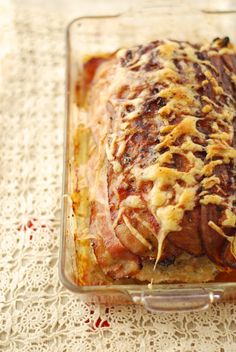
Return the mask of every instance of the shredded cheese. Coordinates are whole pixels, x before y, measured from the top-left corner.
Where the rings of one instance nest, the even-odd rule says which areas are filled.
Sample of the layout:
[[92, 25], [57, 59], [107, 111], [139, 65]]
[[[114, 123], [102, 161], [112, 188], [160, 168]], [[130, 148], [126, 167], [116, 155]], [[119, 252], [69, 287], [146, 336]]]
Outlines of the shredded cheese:
[[223, 222], [222, 223], [223, 226], [228, 227], [235, 227], [236, 225], [236, 215], [232, 210], [228, 209], [226, 209], [225, 214], [225, 218]]
[[212, 204], [221, 205], [224, 200], [221, 196], [217, 195], [204, 195], [203, 199], [200, 200], [200, 203], [205, 205], [210, 204]]
[[124, 215], [123, 214], [123, 218], [126, 225], [132, 234], [133, 235], [137, 238], [137, 240], [141, 242], [142, 244], [150, 250], [152, 249], [152, 245], [147, 241], [146, 240], [131, 224], [127, 217]]
[[226, 236], [222, 229], [216, 224], [212, 221], [209, 221], [208, 224], [210, 227], [223, 237], [227, 237]]
[[124, 207], [133, 208], [137, 208], [141, 209], [144, 208], [144, 202], [142, 201], [140, 196], [135, 195], [131, 195], [129, 196], [121, 202], [121, 206]]
[[220, 180], [219, 178], [215, 176], [210, 176], [212, 177], [207, 177], [202, 180], [201, 182], [202, 186], [206, 189], [209, 189], [218, 184], [220, 184]]

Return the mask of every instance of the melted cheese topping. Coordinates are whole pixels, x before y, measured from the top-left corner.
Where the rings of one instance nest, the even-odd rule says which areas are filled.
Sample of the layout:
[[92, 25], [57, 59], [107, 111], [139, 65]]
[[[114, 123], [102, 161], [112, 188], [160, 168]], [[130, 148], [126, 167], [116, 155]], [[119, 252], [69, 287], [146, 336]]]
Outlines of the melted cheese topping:
[[236, 214], [234, 214], [232, 210], [226, 209], [225, 214], [225, 219], [222, 223], [223, 226], [228, 227], [235, 227], [236, 225]]
[[140, 196], [135, 195], [131, 195], [129, 196], [121, 202], [121, 206], [123, 207], [136, 208], [140, 208], [138, 209], [144, 208], [144, 204], [143, 201], [142, 201]]
[[221, 196], [217, 195], [204, 195], [203, 199], [200, 200], [200, 203], [205, 205], [210, 204], [212, 204], [221, 205], [224, 199]]
[[205, 105], [202, 109], [202, 112], [205, 113], [210, 113], [208, 112], [212, 111], [213, 108], [211, 104], [209, 104]]
[[[188, 184], [196, 183], [194, 176], [192, 173], [187, 173], [179, 171], [178, 170], [159, 166], [159, 162], [158, 164], [152, 165], [143, 170], [143, 169], [136, 168], [132, 171], [135, 176], [141, 180], [150, 181], [155, 181], [155, 180], [159, 182], [161, 186], [166, 185], [174, 185], [177, 180], [180, 179], [184, 181]], [[194, 168], [193, 170], [194, 174], [196, 171]]]
[[172, 132], [163, 137], [163, 139], [161, 143], [157, 144], [156, 149], [159, 150], [165, 146], [169, 146], [175, 142], [177, 138], [183, 135], [187, 135], [203, 137], [203, 134], [198, 131], [196, 127], [196, 124], [197, 120], [195, 117], [191, 116], [187, 116], [177, 125], [173, 128]]
[[[190, 211], [200, 204], [223, 204], [227, 207], [222, 226], [235, 226], [235, 215], [229, 200], [219, 195], [216, 190], [221, 188], [221, 178], [214, 175], [216, 165], [229, 164], [236, 156], [236, 152], [232, 145], [233, 132], [232, 121], [235, 115], [235, 107], [230, 100], [222, 106], [219, 102], [221, 95], [227, 96], [223, 88], [214, 76], [213, 71], [217, 74], [217, 70], [209, 61], [198, 59], [196, 52], [205, 48], [196, 49], [186, 43], [183, 49], [178, 43], [166, 40], [162, 42], [157, 46], [141, 55], [136, 48], [132, 53], [130, 63], [120, 64], [127, 61], [127, 49], [118, 50], [112, 66], [109, 62], [106, 75], [107, 85], [105, 89], [101, 90], [102, 81], [106, 67], [106, 63], [98, 70], [95, 81], [94, 96], [98, 96], [98, 103], [106, 106], [109, 101], [115, 111], [112, 132], [109, 132], [107, 114], [104, 114], [104, 122], [107, 126], [106, 131], [103, 136], [106, 140], [105, 146], [107, 159], [112, 163], [115, 172], [128, 173], [133, 176], [136, 187], [139, 191], [144, 183], [152, 184], [144, 196], [146, 205], [140, 197], [135, 195], [129, 196], [120, 203], [120, 208], [113, 226], [118, 224], [119, 219], [123, 216], [124, 222], [132, 234], [144, 245], [149, 249], [150, 245], [132, 225], [123, 213], [126, 208], [142, 208], [147, 206], [159, 224], [160, 229], [156, 236], [158, 243], [157, 263], [161, 256], [163, 244], [166, 237], [171, 231], [181, 231], [181, 222], [186, 211]], [[135, 134], [134, 122], [149, 118], [144, 115], [145, 104], [150, 100], [150, 84], [159, 88], [151, 97], [164, 102], [155, 112], [151, 118], [159, 125], [159, 141], [153, 146], [153, 153], [156, 160], [153, 164], [151, 156], [147, 153], [145, 167], [137, 162], [125, 169], [121, 165], [121, 161], [127, 150], [128, 139]], [[179, 154], [189, 166], [186, 171], [168, 166], [175, 162], [174, 154]], [[212, 134], [201, 133], [197, 123], [206, 118], [211, 120]], [[216, 96], [214, 101], [205, 95], [199, 94], [199, 87], [206, 87], [210, 84]], [[149, 63], [153, 57], [158, 59], [157, 65], [159, 69], [149, 70], [139, 69]], [[194, 63], [198, 64], [205, 78], [202, 82], [197, 79]], [[206, 154], [203, 161], [195, 152], [202, 152]], [[182, 73], [175, 64], [181, 58]], [[124, 97], [119, 95], [123, 86]], [[177, 123], [171, 123], [175, 118], [179, 119]], [[235, 81], [235, 75], [231, 74], [231, 79]], [[118, 188], [119, 182], [115, 180], [114, 182]], [[234, 53], [236, 49], [230, 48]], [[222, 49], [221, 54], [226, 50]]]
[[167, 42], [160, 45], [159, 44], [158, 51], [160, 55], [161, 56], [168, 60], [171, 60], [173, 57], [174, 52], [178, 49], [178, 44], [174, 42], [169, 41], [165, 41]]
[[212, 177], [207, 177], [202, 180], [201, 182], [202, 186], [206, 189], [212, 188], [214, 186], [218, 184], [218, 185], [220, 184], [220, 180], [219, 178], [215, 176], [210, 176]]
[[166, 67], [166, 68], [158, 70], [156, 73], [156, 78], [158, 81], [169, 80], [173, 82], [178, 82], [180, 80], [180, 76], [179, 75], [175, 70], [168, 67]]
[[227, 144], [223, 144], [221, 141], [217, 141], [217, 143], [214, 143], [214, 141], [206, 147], [207, 155], [206, 159], [211, 159], [215, 157], [221, 157], [226, 164], [230, 162], [230, 159], [232, 159], [236, 158], [236, 149], [235, 149]]
[[180, 85], [174, 85], [170, 87], [162, 90], [159, 94], [160, 97], [165, 98], [171, 99], [166, 105], [159, 110], [159, 113], [162, 118], [164, 118], [168, 117], [171, 113], [176, 111], [177, 109], [181, 109], [183, 114], [191, 114], [193, 110], [193, 107], [197, 105], [197, 102], [195, 102], [192, 92], [186, 88]]
[[223, 164], [223, 161], [221, 160], [214, 160], [216, 161], [212, 161], [205, 165], [203, 169], [203, 174], [207, 176], [211, 176], [216, 166], [219, 165]]
[[224, 94], [224, 91], [222, 87], [220, 87], [217, 81], [213, 76], [211, 72], [208, 70], [207, 70], [203, 72], [208, 79], [207, 83], [209, 83], [210, 82], [216, 95]]

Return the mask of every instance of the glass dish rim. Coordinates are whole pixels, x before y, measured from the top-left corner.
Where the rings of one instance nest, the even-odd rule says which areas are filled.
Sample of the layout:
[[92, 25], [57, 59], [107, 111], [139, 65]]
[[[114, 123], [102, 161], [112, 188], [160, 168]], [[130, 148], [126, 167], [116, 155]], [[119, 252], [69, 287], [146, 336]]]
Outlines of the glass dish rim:
[[[63, 151], [63, 166], [62, 189], [61, 227], [60, 236], [59, 261], [59, 277], [62, 284], [69, 290], [78, 294], [83, 294], [96, 293], [100, 294], [107, 291], [128, 294], [132, 292], [137, 292], [141, 293], [147, 291], [151, 294], [155, 295], [155, 292], [161, 291], [166, 292], [170, 290], [175, 290], [177, 291], [194, 289], [210, 289], [223, 290], [229, 288], [236, 290], [236, 282], [217, 282], [195, 283], [153, 284], [151, 289], [148, 288], [147, 284], [132, 284], [81, 286], [71, 282], [66, 275], [64, 263], [66, 251], [65, 252], [66, 227], [67, 223], [66, 220], [67, 214], [66, 209], [68, 206], [69, 199], [68, 188], [68, 178], [69, 142], [69, 132], [70, 110], [70, 106], [69, 97], [71, 93], [70, 88], [71, 78], [70, 74], [71, 54], [71, 50], [70, 35], [74, 25], [80, 21], [110, 19], [116, 19], [128, 15], [133, 12], [138, 12], [133, 10], [110, 15], [88, 16], [84, 16], [78, 17], [69, 22], [66, 28], [66, 81], [65, 85], [66, 89], [65, 100], [64, 136]], [[192, 7], [197, 13], [220, 14], [235, 14], [236, 10], [222, 11], [212, 11], [208, 12], [203, 9], [198, 9], [194, 6], [190, 6], [189, 11]], [[137, 9], [142, 11], [142, 8]]]

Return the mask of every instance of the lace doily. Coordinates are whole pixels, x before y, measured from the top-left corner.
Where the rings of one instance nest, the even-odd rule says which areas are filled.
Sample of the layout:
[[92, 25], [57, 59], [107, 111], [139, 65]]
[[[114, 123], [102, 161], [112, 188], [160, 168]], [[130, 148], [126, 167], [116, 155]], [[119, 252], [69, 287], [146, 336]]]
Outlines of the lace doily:
[[128, 306], [107, 307], [96, 305], [88, 305], [80, 301], [76, 295], [63, 288], [58, 279], [58, 254], [59, 248], [63, 142], [65, 59], [64, 30], [67, 22], [63, 14], [56, 16], [42, 10], [36, 13], [15, 6], [15, 12], [9, 21], [2, 25], [5, 29], [4, 45], [7, 49], [0, 55], [2, 78], [0, 82], [1, 120], [1, 150], [0, 225], [0, 352], [77, 352], [102, 351], [119, 352], [137, 351], [159, 352], [236, 352], [236, 307], [233, 303], [216, 305], [206, 312], [178, 314], [150, 314], [141, 307], [132, 305]]

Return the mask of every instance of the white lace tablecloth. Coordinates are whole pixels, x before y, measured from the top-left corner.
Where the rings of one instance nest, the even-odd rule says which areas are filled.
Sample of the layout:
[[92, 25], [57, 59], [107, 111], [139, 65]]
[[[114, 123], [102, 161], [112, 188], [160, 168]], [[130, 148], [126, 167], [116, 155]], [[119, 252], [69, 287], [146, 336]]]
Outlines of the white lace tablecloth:
[[0, 115], [0, 142], [1, 150], [0, 177], [1, 183], [0, 194], [0, 351], [13, 352], [76, 352], [94, 351], [127, 352], [131, 351], [170, 352], [236, 352], [236, 306], [232, 304], [222, 304], [214, 306], [207, 312], [174, 314], [152, 314], [137, 306], [119, 306], [107, 309], [98, 305], [87, 305], [79, 301], [78, 297], [63, 288], [58, 279], [58, 262], [62, 173], [65, 68], [65, 54], [64, 31], [68, 18], [62, 11], [56, 14], [43, 8], [37, 10], [24, 7], [18, 2], [11, 4], [4, 0], [0, 4]]

